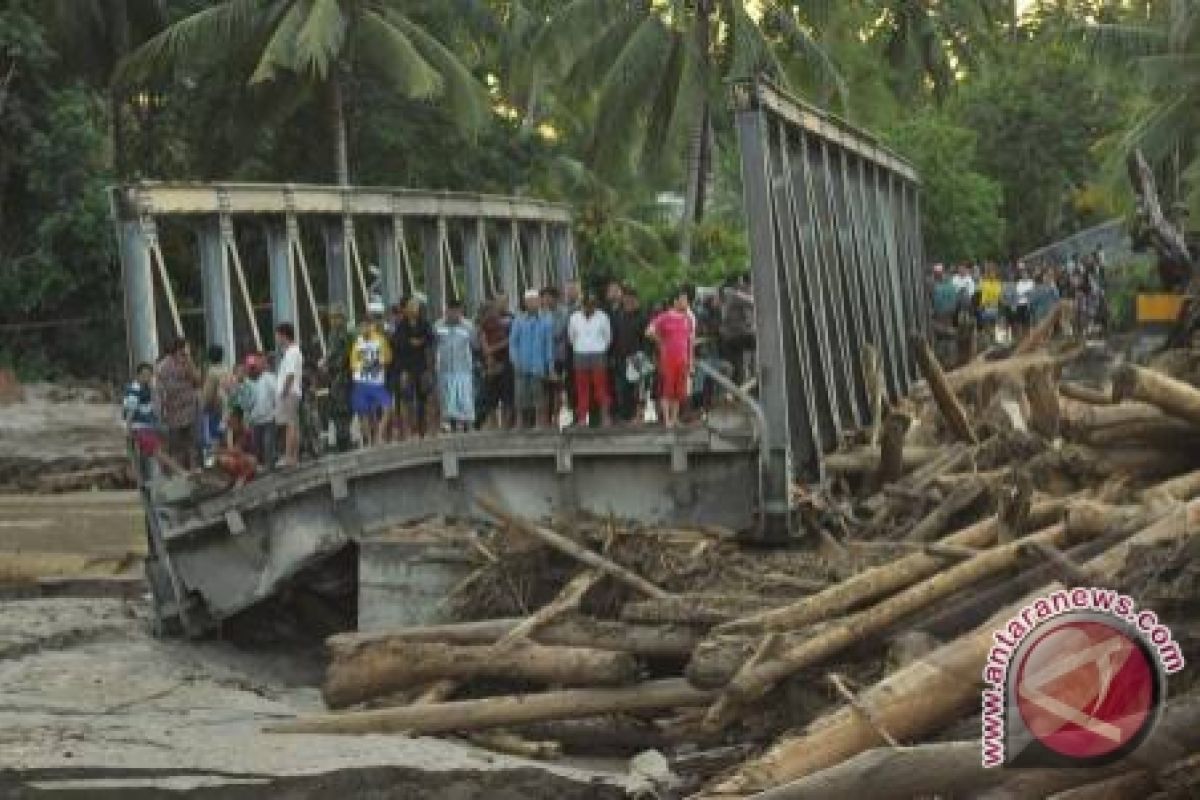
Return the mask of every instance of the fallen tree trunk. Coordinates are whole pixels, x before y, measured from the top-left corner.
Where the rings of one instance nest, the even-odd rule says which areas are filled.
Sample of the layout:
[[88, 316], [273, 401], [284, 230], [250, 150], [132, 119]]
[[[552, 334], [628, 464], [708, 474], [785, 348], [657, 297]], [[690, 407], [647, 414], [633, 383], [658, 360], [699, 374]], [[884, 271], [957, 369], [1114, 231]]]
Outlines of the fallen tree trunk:
[[1188, 384], [1157, 372], [1127, 363], [1119, 369], [1114, 379], [1114, 397], [1119, 400], [1130, 398], [1148, 403], [1159, 408], [1168, 415], [1195, 425], [1200, 425], [1200, 390]]
[[904, 537], [907, 541], [918, 542], [928, 542], [940, 535], [955, 516], [970, 506], [986, 492], [986, 485], [982, 479], [977, 478], [959, 483], [951, 489], [941, 503], [911, 529]]
[[633, 623], [663, 623], [707, 628], [734, 620], [742, 616], [759, 612], [774, 605], [777, 600], [772, 597], [730, 595], [724, 596], [699, 595], [683, 595], [660, 599], [652, 599], [625, 603], [621, 609], [622, 621]]
[[476, 678], [516, 679], [550, 685], [616, 685], [634, 682], [638, 673], [637, 661], [630, 654], [575, 647], [559, 647], [522, 643], [498, 650], [494, 646], [452, 645], [442, 643], [390, 640], [335, 660], [329, 666], [322, 692], [328, 708], [342, 708], [376, 697], [434, 681], [449, 679], [460, 681]]
[[[893, 562], [860, 572], [821, 592], [801, 599], [791, 604], [740, 618], [718, 626], [716, 633], [754, 633], [795, 630], [828, 619], [906, 587], [935, 573], [946, 565], [945, 559], [922, 552], [906, 556]], [[942, 543], [961, 547], [980, 548], [989, 546], [995, 541], [997, 518], [993, 516], [972, 525], [942, 539]], [[1058, 498], [1035, 504], [1031, 509], [1028, 524], [1032, 527], [1042, 527], [1059, 518], [1065, 513], [1072, 498]]]
[[[836, 474], [867, 474], [877, 472], [882, 462], [882, 448], [873, 446], [864, 446], [840, 452], [836, 452], [825, 456], [822, 463], [829, 472]], [[935, 459], [941, 452], [941, 448], [905, 446], [903, 450], [902, 458], [903, 470], [911, 470], [926, 464]]]
[[648, 596], [658, 598], [668, 598], [670, 594], [607, 558], [553, 531], [534, 524], [510, 513], [493, 500], [485, 497], [479, 497], [475, 500], [481, 508], [489, 514], [526, 535], [540, 541], [586, 565], [602, 572]]
[[[570, 616], [550, 623], [530, 636], [532, 640], [540, 644], [628, 652], [642, 657], [659, 658], [683, 658], [689, 656], [700, 637], [693, 628], [680, 625], [642, 625], [582, 616]], [[389, 640], [421, 642], [441, 642], [453, 645], [483, 645], [495, 643], [521, 623], [522, 618], [508, 618], [411, 628], [379, 633], [343, 633], [329, 638], [327, 645], [333, 658], [344, 658], [360, 648], [374, 647]]]
[[1063, 381], [1059, 383], [1058, 390], [1063, 396], [1072, 400], [1089, 404], [1105, 406], [1116, 403], [1112, 395], [1111, 386], [1106, 390], [1098, 389], [1081, 384], [1072, 382]]
[[877, 489], [898, 479], [904, 473], [904, 451], [905, 437], [913, 418], [901, 412], [891, 411], [884, 422], [880, 447], [881, 456], [879, 467], [874, 477], [874, 487]]
[[1078, 436], [1085, 435], [1097, 430], [1141, 422], [1160, 421], [1168, 419], [1160, 410], [1151, 404], [1138, 402], [1118, 402], [1108, 405], [1092, 405], [1064, 398], [1060, 403], [1060, 408], [1063, 427], [1065, 433]]
[[1064, 315], [1070, 317], [1073, 310], [1073, 305], [1070, 301], [1060, 300], [1046, 317], [1029, 331], [1027, 335], [1018, 343], [1013, 353], [1014, 357], [1024, 356], [1034, 352], [1049, 342], [1060, 323]]
[[270, 733], [302, 733], [347, 734], [411, 732], [416, 735], [505, 727], [542, 721], [581, 718], [614, 713], [627, 713], [706, 705], [716, 693], [693, 688], [682, 677], [649, 682], [625, 688], [568, 690], [366, 711], [313, 715], [266, 726], [263, 730]]
[[[994, 643], [992, 634], [1033, 600], [1065, 587], [1053, 582], [1003, 610], [970, 633], [944, 645], [924, 660], [918, 661], [894, 673], [859, 695], [859, 700], [891, 734], [901, 741], [917, 739], [951, 722], [979, 703], [983, 686], [980, 665], [984, 664]], [[702, 797], [739, 796], [765, 790], [826, 769], [871, 748], [884, 744], [876, 728], [852, 708], [843, 708], [812, 723], [803, 735], [782, 741], [759, 758], [742, 766], [737, 772], [713, 785]], [[1132, 554], [1140, 548], [1186, 539], [1200, 533], [1200, 501], [1191, 501], [1186, 507], [1174, 512], [1083, 565], [1084, 570], [1095, 577], [1095, 585], [1103, 585], [1119, 574]]]
[[1026, 374], [1026, 394], [1029, 402], [1031, 414], [1029, 424], [1037, 432], [1048, 439], [1055, 439], [1059, 434], [1061, 412], [1059, 395], [1048, 367], [1030, 369]]
[[944, 373], [927, 341], [920, 334], [912, 334], [910, 340], [919, 368], [929, 387], [933, 397], [949, 428], [956, 437], [971, 444], [979, 444], [964, 408], [947, 380]]
[[720, 699], [709, 711], [704, 723], [707, 730], [720, 730], [736, 717], [745, 706], [761, 697], [783, 680], [798, 671], [814, 665], [884, 630], [895, 622], [989, 576], [1012, 568], [1021, 562], [1024, 542], [1039, 541], [1058, 547], [1070, 541], [1066, 526], [1059, 523], [1014, 543], [995, 547], [945, 570], [869, 608], [830, 623], [804, 640], [782, 650], [778, 656], [750, 670], [743, 670], [731, 679]]
[[870, 749], [829, 768], [759, 794], [755, 800], [860, 800], [867, 786], [871, 800], [905, 800], [919, 796], [959, 797], [977, 793], [1010, 781], [1018, 783], [1024, 791], [1008, 795], [1002, 788], [987, 797], [1046, 797], [1048, 792], [1061, 791], [1064, 786], [1080, 786], [1124, 774], [1130, 769], [1152, 771], [1174, 763], [1177, 753], [1200, 746], [1200, 697], [1188, 696], [1169, 702], [1160, 723], [1141, 747], [1119, 763], [1092, 769], [1023, 769], [1016, 773], [1008, 770], [984, 768], [981, 764], [979, 740], [936, 743], [902, 748], [880, 747]]

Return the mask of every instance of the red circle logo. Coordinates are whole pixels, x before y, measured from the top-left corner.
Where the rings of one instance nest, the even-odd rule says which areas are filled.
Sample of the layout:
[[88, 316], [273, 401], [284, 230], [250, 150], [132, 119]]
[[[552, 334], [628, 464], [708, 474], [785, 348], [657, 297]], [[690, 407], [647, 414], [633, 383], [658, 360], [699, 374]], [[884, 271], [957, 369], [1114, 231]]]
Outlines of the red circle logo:
[[1158, 697], [1157, 678], [1153, 663], [1141, 642], [1119, 626], [1092, 619], [1063, 619], [1041, 632], [1024, 653], [1016, 674], [1015, 697], [1022, 720], [1032, 736], [1054, 752], [1073, 759], [1096, 759], [1111, 755], [1128, 746], [1134, 746], [1154, 720]]

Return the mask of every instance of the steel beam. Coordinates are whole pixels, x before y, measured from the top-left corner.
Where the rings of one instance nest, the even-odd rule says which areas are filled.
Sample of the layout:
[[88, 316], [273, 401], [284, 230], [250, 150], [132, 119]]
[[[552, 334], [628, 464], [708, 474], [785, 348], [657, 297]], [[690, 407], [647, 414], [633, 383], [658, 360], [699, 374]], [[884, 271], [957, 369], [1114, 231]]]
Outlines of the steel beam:
[[206, 341], [207, 345], [220, 345], [230, 359], [236, 358], [236, 341], [234, 331], [233, 297], [228, 256], [219, 218], [213, 217], [202, 220], [197, 232]]
[[551, 257], [554, 268], [555, 285], [561, 290], [565, 289], [567, 283], [577, 279], [576, 268], [572, 243], [572, 232], [569, 225], [558, 224], [551, 227], [550, 232]]
[[159, 353], [159, 343], [151, 248], [140, 220], [118, 222], [117, 227], [122, 274], [130, 373], [142, 362], [155, 363]]
[[516, 312], [521, 301], [518, 275], [517, 270], [517, 254], [516, 249], [519, 245], [519, 233], [518, 224], [514, 221], [499, 225], [497, 235], [498, 239], [497, 262], [500, 278], [500, 291], [507, 296], [510, 312]]
[[774, 214], [772, 210], [767, 122], [747, 97], [739, 98], [735, 92], [735, 117], [743, 165], [744, 199], [750, 243], [752, 276], [756, 298], [755, 313], [758, 348], [757, 366], [759, 399], [766, 421], [761, 447], [764, 466], [762, 508], [762, 536], [772, 538], [787, 534], [791, 527], [790, 481], [791, 475], [789, 421], [789, 399], [785, 372], [784, 323], [780, 302], [786, 291], [785, 279], [780, 275]]
[[463, 258], [465, 278], [465, 301], [467, 314], [473, 318], [481, 307], [485, 299], [483, 266], [484, 254], [483, 249], [486, 245], [485, 223], [481, 218], [463, 223]]
[[339, 305], [345, 310], [348, 319], [353, 326], [357, 319], [355, 304], [353, 300], [350, 255], [347, 245], [346, 229], [343, 218], [327, 221], [323, 228], [327, 289], [327, 302], [328, 306]]
[[346, 187], [311, 185], [232, 183], [202, 184], [143, 182], [116, 189], [114, 210], [120, 220], [134, 220], [144, 215], [263, 214], [282, 214], [287, 213], [331, 215], [433, 217], [464, 219], [480, 218], [568, 224], [572, 216], [568, 206], [533, 199], [474, 194], [371, 187]]
[[373, 234], [375, 261], [381, 272], [381, 287], [384, 300], [389, 307], [402, 301], [404, 294], [404, 282], [398, 237], [397, 222], [395, 218], [385, 218], [378, 221], [373, 228]]
[[290, 322], [299, 330], [300, 323], [299, 302], [294, 261], [286, 226], [277, 222], [269, 222], [266, 226], [266, 235], [271, 294], [272, 318], [272, 327], [283, 322]]
[[426, 222], [421, 227], [425, 288], [430, 316], [434, 320], [439, 319], [444, 315], [448, 298], [447, 289], [447, 266], [445, 262], [443, 242], [446, 235], [446, 219], [440, 218]]

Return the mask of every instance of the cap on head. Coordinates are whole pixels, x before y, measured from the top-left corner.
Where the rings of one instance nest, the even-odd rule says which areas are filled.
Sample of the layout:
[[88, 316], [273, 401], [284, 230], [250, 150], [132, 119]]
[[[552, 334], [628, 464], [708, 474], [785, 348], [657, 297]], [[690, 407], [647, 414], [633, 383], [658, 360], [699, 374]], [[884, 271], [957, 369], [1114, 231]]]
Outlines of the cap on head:
[[528, 289], [524, 294], [524, 300], [533, 300], [540, 299], [540, 292], [536, 289]]
[[368, 314], [372, 317], [382, 317], [386, 310], [385, 304], [379, 300], [373, 300], [367, 304], [367, 308]]

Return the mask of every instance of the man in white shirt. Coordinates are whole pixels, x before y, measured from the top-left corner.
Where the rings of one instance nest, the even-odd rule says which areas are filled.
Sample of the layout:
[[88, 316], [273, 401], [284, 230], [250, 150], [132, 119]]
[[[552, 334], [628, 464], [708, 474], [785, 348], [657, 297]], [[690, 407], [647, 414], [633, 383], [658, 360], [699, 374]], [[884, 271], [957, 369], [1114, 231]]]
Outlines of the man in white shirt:
[[594, 295], [584, 296], [582, 307], [571, 315], [568, 324], [568, 340], [573, 353], [573, 363], [576, 391], [576, 425], [586, 425], [593, 402], [601, 409], [604, 425], [610, 424], [611, 397], [607, 385], [607, 352], [612, 340], [610, 321], [604, 311], [597, 309]]
[[295, 332], [292, 323], [284, 322], [276, 326], [275, 334], [277, 346], [282, 352], [278, 370], [277, 383], [277, 400], [276, 421], [278, 425], [285, 428], [284, 441], [284, 456], [279, 463], [279, 467], [293, 467], [298, 465], [300, 440], [299, 429], [299, 408], [302, 390], [302, 381], [303, 358], [299, 347], [295, 340]]
[[952, 283], [958, 295], [960, 302], [965, 299], [968, 303], [974, 295], [976, 283], [972, 275], [970, 265], [963, 263], [958, 266], [956, 275], [952, 279]]
[[276, 462], [276, 428], [278, 387], [276, 377], [267, 367], [265, 358], [259, 354], [252, 354], [246, 361], [247, 380], [250, 402], [248, 408], [244, 409], [246, 422], [252, 429], [257, 459], [260, 465], [269, 470]]

